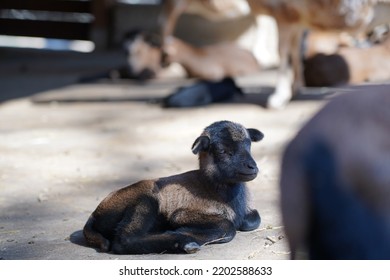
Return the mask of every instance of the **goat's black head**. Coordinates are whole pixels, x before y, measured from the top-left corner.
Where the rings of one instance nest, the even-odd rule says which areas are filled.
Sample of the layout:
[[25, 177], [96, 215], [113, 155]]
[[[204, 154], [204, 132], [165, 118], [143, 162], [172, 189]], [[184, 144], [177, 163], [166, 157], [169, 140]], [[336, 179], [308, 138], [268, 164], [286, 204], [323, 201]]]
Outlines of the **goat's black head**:
[[256, 142], [261, 140], [264, 135], [258, 129], [247, 129], [239, 124], [227, 121], [216, 122], [205, 128], [201, 136], [196, 139], [192, 147], [193, 154], [199, 154], [199, 160], [200, 168], [204, 173], [208, 177], [217, 183], [234, 184], [234, 183], [250, 181], [256, 178], [258, 172], [258, 168], [256, 163], [252, 157], [250, 151], [252, 141]]

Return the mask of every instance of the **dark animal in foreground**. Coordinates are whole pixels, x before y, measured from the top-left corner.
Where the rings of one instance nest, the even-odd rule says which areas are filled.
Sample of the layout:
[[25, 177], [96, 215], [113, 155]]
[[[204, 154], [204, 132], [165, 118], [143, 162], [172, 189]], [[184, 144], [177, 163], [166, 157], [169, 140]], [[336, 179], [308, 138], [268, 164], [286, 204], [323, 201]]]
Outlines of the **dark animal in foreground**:
[[335, 98], [308, 123], [289, 144], [283, 156], [281, 183], [281, 204], [284, 224], [291, 251], [291, 258], [330, 259], [390, 259], [390, 90], [389, 86], [369, 86]]
[[202, 245], [210, 243], [221, 243], [228, 242], [234, 238], [236, 230], [247, 231], [256, 229], [260, 223], [260, 217], [257, 210], [250, 209], [247, 200], [248, 193], [245, 182], [255, 179], [258, 173], [258, 168], [250, 153], [251, 141], [260, 141], [264, 135], [256, 129], [247, 129], [239, 124], [227, 121], [221, 121], [209, 125], [195, 141], [192, 147], [193, 154], [199, 154], [199, 169], [181, 174], [159, 179], [141, 181], [112, 193], [100, 203], [87, 222], [83, 232], [88, 244], [105, 252], [110, 251], [117, 254], [175, 253], [193, 253], [199, 250]]

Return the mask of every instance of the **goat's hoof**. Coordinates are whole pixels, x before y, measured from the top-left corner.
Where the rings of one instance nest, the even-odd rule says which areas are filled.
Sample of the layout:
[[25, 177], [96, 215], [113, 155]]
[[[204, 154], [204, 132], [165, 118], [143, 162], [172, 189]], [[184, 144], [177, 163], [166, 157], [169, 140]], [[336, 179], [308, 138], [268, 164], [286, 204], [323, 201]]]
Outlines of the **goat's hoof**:
[[290, 98], [287, 98], [283, 96], [273, 95], [272, 95], [268, 98], [267, 103], [267, 108], [272, 109], [281, 109], [285, 108], [288, 103], [290, 100]]
[[198, 243], [194, 242], [190, 242], [190, 243], [185, 244], [184, 248], [183, 248], [185, 252], [190, 254], [198, 252], [200, 249], [200, 245]]
[[103, 252], [108, 252], [110, 249], [110, 242], [107, 240], [105, 240], [100, 246], [100, 251]]
[[272, 95], [268, 98], [267, 103], [267, 108], [272, 109], [281, 109], [285, 108], [290, 100], [290, 98], [282, 96], [274, 95]]

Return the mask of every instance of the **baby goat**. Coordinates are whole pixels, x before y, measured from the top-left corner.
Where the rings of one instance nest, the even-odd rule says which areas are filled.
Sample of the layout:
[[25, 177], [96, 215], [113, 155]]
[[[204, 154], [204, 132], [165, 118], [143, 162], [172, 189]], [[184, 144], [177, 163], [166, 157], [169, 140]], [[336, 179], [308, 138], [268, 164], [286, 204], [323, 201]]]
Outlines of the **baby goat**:
[[242, 125], [227, 121], [221, 121], [212, 124], [204, 129], [203, 133], [195, 141], [192, 147], [193, 154], [199, 154], [199, 169], [168, 177], [151, 180], [145, 180], [126, 187], [112, 193], [102, 201], [91, 215], [84, 228], [84, 235], [89, 245], [100, 248], [101, 251], [111, 251], [117, 254], [177, 253], [193, 253], [199, 250], [202, 245], [210, 243], [221, 243], [228, 242], [234, 238], [236, 230], [247, 231], [256, 229], [260, 223], [260, 217], [257, 211], [249, 208], [247, 200], [248, 193], [245, 183], [256, 178], [258, 171], [256, 164], [250, 153], [251, 141], [260, 141], [264, 135], [256, 129], [246, 129]]
[[390, 259], [390, 253], [390, 105], [390, 86], [366, 86], [362, 93], [357, 90], [335, 98], [308, 123], [289, 144], [283, 156], [281, 183], [281, 201], [283, 220], [291, 251], [291, 258], [330, 259]]

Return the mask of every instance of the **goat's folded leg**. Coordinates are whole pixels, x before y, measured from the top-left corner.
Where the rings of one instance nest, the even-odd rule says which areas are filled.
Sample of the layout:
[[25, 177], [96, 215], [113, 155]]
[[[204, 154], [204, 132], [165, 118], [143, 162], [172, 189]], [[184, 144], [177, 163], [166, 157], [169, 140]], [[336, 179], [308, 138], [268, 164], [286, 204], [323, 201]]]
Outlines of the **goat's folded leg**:
[[124, 214], [122, 219], [118, 224], [115, 230], [115, 235], [112, 241], [111, 251], [116, 254], [137, 254], [160, 253], [187, 253], [185, 246], [196, 244], [195, 240], [192, 237], [171, 231], [160, 232], [159, 230], [156, 230], [156, 226], [160, 223], [158, 215], [158, 204], [146, 196], [139, 199], [136, 205], [129, 205]]
[[230, 241], [234, 238], [236, 231], [234, 224], [230, 221], [218, 215], [206, 214], [195, 211], [191, 211], [183, 209], [180, 209], [173, 214], [169, 224], [175, 228], [176, 228], [174, 232], [186, 236], [195, 240], [195, 243], [188, 243], [184, 248], [188, 253], [192, 253], [198, 251], [202, 245], [214, 243], [225, 243]]

